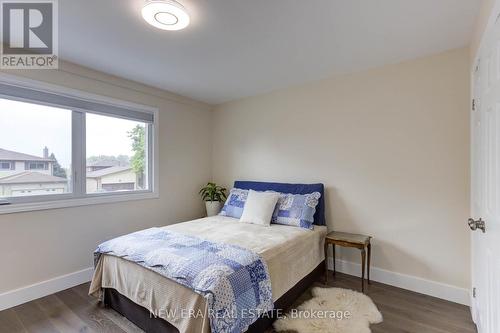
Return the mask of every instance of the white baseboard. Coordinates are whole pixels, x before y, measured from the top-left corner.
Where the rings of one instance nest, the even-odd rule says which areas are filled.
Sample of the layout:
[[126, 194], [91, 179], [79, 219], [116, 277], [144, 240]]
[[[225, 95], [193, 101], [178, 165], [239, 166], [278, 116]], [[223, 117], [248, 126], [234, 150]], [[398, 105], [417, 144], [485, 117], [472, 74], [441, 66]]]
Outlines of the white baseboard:
[[[397, 273], [375, 267], [371, 267], [371, 280], [401, 288], [466, 305], [470, 305], [470, 295], [467, 289], [457, 287], [408, 275]], [[0, 294], [0, 311], [22, 304], [26, 302], [46, 296], [75, 286], [90, 281], [93, 273], [93, 268], [92, 267], [54, 278], [24, 287]], [[336, 259], [336, 266], [337, 271], [347, 274], [356, 276], [360, 276], [361, 268], [360, 264]], [[329, 269], [333, 269], [333, 261], [331, 257], [328, 258]]]
[[[417, 277], [394, 272], [371, 266], [370, 275], [371, 280], [420, 293], [457, 303], [469, 306], [470, 304], [470, 295], [469, 290], [446, 284]], [[361, 265], [359, 264], [337, 259], [336, 262], [336, 270], [343, 273], [355, 276], [361, 276]], [[333, 270], [333, 258], [329, 256], [328, 261], [329, 269]]]
[[93, 268], [92, 267], [71, 273], [27, 286], [0, 294], [0, 311], [22, 304], [26, 302], [40, 298], [78, 285], [90, 281], [93, 273]]

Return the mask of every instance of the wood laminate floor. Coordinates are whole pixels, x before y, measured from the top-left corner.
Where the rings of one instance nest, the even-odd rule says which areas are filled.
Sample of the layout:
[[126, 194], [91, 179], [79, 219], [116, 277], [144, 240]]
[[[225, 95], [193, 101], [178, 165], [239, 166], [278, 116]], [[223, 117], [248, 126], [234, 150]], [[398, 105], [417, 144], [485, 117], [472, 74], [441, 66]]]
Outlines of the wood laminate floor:
[[[52, 295], [0, 312], [0, 333], [28, 332], [49, 333], [97, 332], [137, 333], [142, 331], [116, 312], [98, 305], [95, 299], [87, 295], [89, 284], [86, 283]], [[397, 332], [418, 333], [469, 333], [476, 332], [468, 307], [386, 285], [374, 282], [368, 288], [367, 293], [374, 301], [383, 315], [384, 319], [383, 323], [371, 327], [373, 333], [393, 333]], [[360, 290], [359, 278], [337, 273], [335, 277], [330, 277], [329, 286]], [[296, 303], [300, 303], [310, 297], [307, 291]], [[324, 287], [322, 281], [315, 284]]]

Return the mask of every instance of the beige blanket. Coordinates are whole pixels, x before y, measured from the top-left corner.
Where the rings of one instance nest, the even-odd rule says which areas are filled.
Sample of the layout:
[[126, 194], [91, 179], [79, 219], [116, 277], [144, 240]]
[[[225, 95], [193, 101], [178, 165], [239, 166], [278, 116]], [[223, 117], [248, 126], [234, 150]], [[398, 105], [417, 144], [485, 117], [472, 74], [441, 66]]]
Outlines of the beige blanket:
[[[273, 224], [269, 227], [242, 223], [235, 219], [227, 217], [217, 216], [166, 226], [165, 229], [199, 237], [212, 241], [226, 243], [241, 246], [261, 255], [267, 263], [271, 279], [273, 301], [279, 298], [324, 260], [323, 244], [327, 229], [322, 226], [315, 226], [313, 231], [300, 228]], [[134, 263], [113, 256], [103, 255], [96, 268], [89, 293], [96, 295], [100, 292], [101, 288], [113, 288], [136, 303], [142, 306], [170, 322], [181, 332], [211, 332], [207, 315], [207, 305], [203, 297], [189, 289], [156, 273]]]

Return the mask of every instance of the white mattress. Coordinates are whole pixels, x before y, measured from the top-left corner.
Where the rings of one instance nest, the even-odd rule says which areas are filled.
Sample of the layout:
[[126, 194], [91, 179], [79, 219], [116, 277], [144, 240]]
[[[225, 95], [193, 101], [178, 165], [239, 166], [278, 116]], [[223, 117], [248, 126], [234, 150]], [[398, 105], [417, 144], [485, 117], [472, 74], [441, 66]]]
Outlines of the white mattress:
[[[314, 226], [314, 230], [308, 230], [296, 227], [273, 224], [269, 227], [243, 223], [234, 218], [215, 216], [167, 226], [165, 229], [183, 233], [214, 241], [237, 245], [248, 249], [261, 255], [266, 262], [270, 273], [273, 298], [275, 301], [308, 274], [324, 260], [323, 244], [327, 229], [323, 226]], [[96, 269], [91, 286], [90, 293], [94, 294], [99, 292], [101, 288], [113, 288], [136, 303], [158, 314], [178, 328], [180, 332], [210, 332], [208, 318], [204, 316], [193, 318], [183, 318], [182, 311], [190, 309], [207, 313], [206, 303], [203, 297], [187, 288], [163, 277], [156, 273], [136, 264], [123, 259], [105, 255], [101, 259]]]

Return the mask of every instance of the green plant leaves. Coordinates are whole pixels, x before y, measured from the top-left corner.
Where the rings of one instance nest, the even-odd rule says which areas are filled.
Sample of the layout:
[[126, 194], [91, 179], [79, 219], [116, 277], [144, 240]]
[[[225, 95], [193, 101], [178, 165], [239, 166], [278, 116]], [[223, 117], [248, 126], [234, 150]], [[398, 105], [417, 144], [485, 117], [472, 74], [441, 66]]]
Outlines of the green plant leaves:
[[212, 182], [208, 182], [207, 185], [200, 189], [199, 193], [204, 201], [216, 201], [221, 202], [225, 201], [227, 197], [226, 193], [227, 189], [218, 185], [217, 184]]

